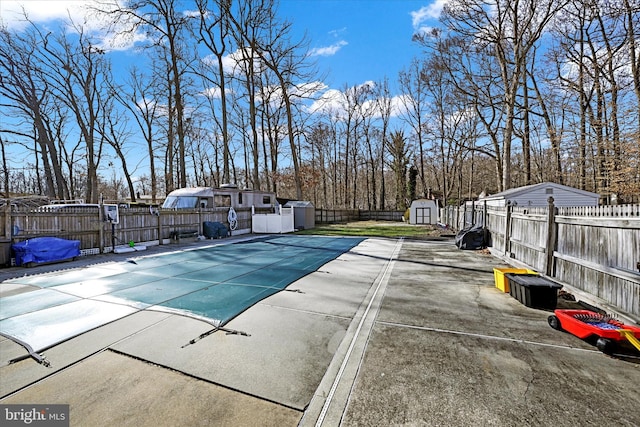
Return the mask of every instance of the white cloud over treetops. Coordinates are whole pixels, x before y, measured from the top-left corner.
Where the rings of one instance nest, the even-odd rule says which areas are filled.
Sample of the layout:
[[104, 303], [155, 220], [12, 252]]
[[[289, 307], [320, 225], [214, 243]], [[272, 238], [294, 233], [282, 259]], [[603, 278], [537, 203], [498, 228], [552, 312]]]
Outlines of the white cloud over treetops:
[[114, 0], [110, 3], [93, 0], [0, 0], [0, 25], [12, 31], [21, 31], [29, 25], [29, 21], [37, 25], [59, 23], [65, 26], [70, 33], [81, 28], [85, 35], [89, 35], [97, 42], [96, 46], [104, 50], [127, 50], [132, 48], [135, 44], [147, 41], [147, 37], [141, 32], [121, 31], [131, 27], [131, 22], [121, 21], [107, 31], [104, 18], [97, 13], [94, 8], [99, 7], [104, 10], [114, 10], [119, 7], [118, 0]]
[[[347, 97], [343, 91], [336, 89], [328, 89], [321, 94], [312, 104], [308, 106], [307, 111], [311, 114], [323, 114], [336, 117], [346, 117], [346, 113]], [[406, 110], [406, 95], [399, 95], [390, 98], [391, 113], [391, 117], [397, 117], [403, 114]], [[377, 100], [369, 99], [362, 104], [361, 108], [363, 111], [373, 111], [374, 117], [380, 117], [381, 113], [375, 105]], [[362, 85], [367, 85], [374, 84], [373, 82], [366, 82]]]
[[332, 45], [324, 47], [320, 47], [311, 49], [308, 55], [312, 57], [315, 56], [332, 56], [336, 54], [340, 49], [348, 44], [345, 40], [340, 40]]
[[28, 20], [39, 23], [61, 19], [68, 19], [70, 18], [76, 22], [83, 22], [87, 11], [87, 7], [96, 3], [91, 0], [16, 0], [2, 0], [0, 3], [0, 16], [2, 20], [2, 24], [13, 30], [20, 30], [26, 26], [25, 15]]
[[412, 23], [413, 27], [417, 29], [421, 26], [423, 22], [432, 19], [439, 19], [441, 13], [444, 6], [449, 0], [434, 0], [430, 5], [424, 6], [418, 10], [410, 12], [412, 19]]

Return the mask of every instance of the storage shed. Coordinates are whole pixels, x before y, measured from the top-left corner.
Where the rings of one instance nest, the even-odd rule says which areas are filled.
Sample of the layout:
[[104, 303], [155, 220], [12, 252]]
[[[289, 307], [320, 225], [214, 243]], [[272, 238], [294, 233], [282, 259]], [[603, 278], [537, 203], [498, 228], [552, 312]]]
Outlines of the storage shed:
[[294, 225], [296, 229], [301, 230], [307, 229], [311, 229], [315, 228], [315, 208], [311, 201], [292, 201], [287, 202], [284, 207], [294, 207]]
[[545, 182], [511, 189], [481, 199], [476, 203], [483, 203], [485, 200], [489, 206], [505, 206], [509, 201], [512, 206], [529, 207], [544, 207], [548, 205], [548, 198], [553, 196], [555, 206], [560, 207], [593, 206], [597, 206], [600, 198], [599, 194], [551, 182]]
[[410, 207], [409, 220], [409, 224], [436, 224], [438, 217], [438, 208], [436, 200], [422, 199], [417, 199], [412, 202]]

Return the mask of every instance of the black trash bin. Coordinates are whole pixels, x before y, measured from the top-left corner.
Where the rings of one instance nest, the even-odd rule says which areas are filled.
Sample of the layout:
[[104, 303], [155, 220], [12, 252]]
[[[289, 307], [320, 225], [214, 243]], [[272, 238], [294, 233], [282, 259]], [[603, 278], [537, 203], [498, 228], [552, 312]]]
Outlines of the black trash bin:
[[505, 276], [509, 279], [510, 288], [514, 291], [510, 294], [527, 307], [552, 310], [556, 308], [557, 304], [557, 291], [562, 288], [562, 285], [540, 276], [536, 274], [517, 274], [507, 273]]

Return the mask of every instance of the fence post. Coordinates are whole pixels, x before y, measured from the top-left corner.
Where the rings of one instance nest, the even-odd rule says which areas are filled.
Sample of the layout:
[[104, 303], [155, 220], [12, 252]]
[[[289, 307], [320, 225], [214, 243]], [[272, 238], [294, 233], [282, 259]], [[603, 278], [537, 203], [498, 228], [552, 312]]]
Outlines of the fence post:
[[510, 257], [511, 257], [510, 250], [510, 240], [511, 222], [512, 206], [510, 201], [507, 201], [506, 206], [506, 219], [505, 223], [504, 244], [504, 255]]
[[157, 211], [157, 220], [158, 222], [157, 226], [158, 230], [158, 235], [159, 245], [163, 245], [162, 230], [161, 209], [158, 208]]
[[462, 225], [461, 229], [465, 229], [467, 224], [467, 205], [465, 200], [462, 220]]
[[472, 227], [475, 226], [476, 222], [476, 209], [475, 202], [473, 199], [471, 202], [471, 224], [470, 224]]
[[3, 210], [4, 214], [4, 228], [5, 232], [4, 239], [7, 241], [11, 241], [12, 235], [12, 207], [10, 199], [8, 198]]
[[488, 228], [487, 224], [488, 214], [487, 206], [487, 202], [485, 199], [483, 202], [483, 213], [482, 211], [483, 219], [483, 228], [486, 229]]
[[547, 228], [546, 259], [545, 272], [547, 276], [553, 276], [554, 270], [554, 254], [557, 244], [557, 225], [555, 221], [556, 211], [554, 204], [554, 197], [548, 197], [548, 211]]
[[[99, 207], [98, 212], [98, 221], [99, 225], [98, 229], [99, 249], [99, 253], [102, 254], [105, 252], [104, 241], [104, 219], [103, 215], [104, 203], [102, 197], [100, 197]], [[116, 248], [113, 246], [112, 250]]]
[[457, 217], [456, 210], [459, 207], [451, 205], [451, 207], [449, 211], [449, 224], [452, 228], [457, 230]]

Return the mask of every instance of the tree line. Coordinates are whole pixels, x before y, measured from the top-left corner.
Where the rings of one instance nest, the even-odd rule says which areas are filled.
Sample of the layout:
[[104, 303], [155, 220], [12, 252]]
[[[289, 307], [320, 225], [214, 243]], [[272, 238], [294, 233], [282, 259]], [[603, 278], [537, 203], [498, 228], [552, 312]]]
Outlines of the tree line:
[[[82, 198], [94, 202], [100, 198], [137, 200], [143, 193], [158, 201], [175, 188], [236, 183], [241, 187], [274, 191], [280, 196], [314, 201], [315, 206], [329, 208], [404, 209], [414, 197], [440, 197], [445, 204], [540, 181], [552, 181], [600, 193], [606, 202], [637, 202], [640, 191], [640, 4], [637, 0], [454, 0], [446, 4], [438, 27], [418, 29], [411, 42], [419, 44], [423, 52], [394, 77], [328, 90], [311, 56], [309, 39], [294, 37], [293, 23], [279, 18], [276, 0], [192, 0], [135, 0], [123, 7], [99, 1], [92, 11], [114, 36], [109, 46], [84, 24], [69, 22], [54, 31], [29, 22], [23, 30], [0, 29], [0, 145], [2, 150], [3, 194], [38, 194], [60, 199]], [[140, 59], [128, 69], [115, 69], [110, 52], [129, 45]], [[28, 155], [23, 160], [9, 157], [17, 146]]]

